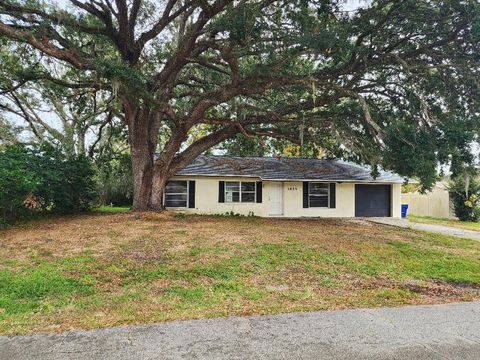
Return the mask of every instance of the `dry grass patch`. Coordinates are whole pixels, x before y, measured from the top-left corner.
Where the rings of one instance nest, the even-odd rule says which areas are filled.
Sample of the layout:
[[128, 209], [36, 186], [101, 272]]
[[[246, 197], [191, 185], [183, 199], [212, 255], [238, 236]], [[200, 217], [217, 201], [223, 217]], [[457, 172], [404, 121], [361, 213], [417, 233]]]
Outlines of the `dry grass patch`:
[[180, 319], [361, 307], [436, 303], [480, 299], [480, 242], [383, 226], [355, 220], [292, 220], [195, 216], [175, 216], [171, 213], [141, 214], [115, 212], [108, 214], [99, 213], [64, 217], [32, 222], [0, 232], [0, 332], [6, 334], [102, 327], [124, 324]]

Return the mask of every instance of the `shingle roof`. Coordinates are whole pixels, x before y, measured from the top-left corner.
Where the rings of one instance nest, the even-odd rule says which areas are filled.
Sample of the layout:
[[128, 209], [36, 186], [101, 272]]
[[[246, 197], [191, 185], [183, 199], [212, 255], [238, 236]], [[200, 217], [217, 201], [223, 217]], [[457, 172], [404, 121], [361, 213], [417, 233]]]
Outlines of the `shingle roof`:
[[379, 176], [375, 179], [371, 176], [371, 172], [370, 168], [339, 160], [309, 159], [300, 158], [250, 157], [212, 156], [201, 155], [177, 174], [185, 176], [222, 176], [255, 177], [264, 180], [311, 180], [365, 182], [392, 183], [403, 183], [405, 179], [398, 175], [387, 171], [381, 171]]

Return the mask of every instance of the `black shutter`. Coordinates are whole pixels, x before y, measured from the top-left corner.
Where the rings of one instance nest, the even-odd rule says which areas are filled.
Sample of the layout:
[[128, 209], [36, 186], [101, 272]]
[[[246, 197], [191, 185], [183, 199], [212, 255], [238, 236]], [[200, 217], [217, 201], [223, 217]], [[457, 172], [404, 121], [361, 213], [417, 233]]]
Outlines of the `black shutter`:
[[188, 208], [195, 208], [195, 181], [190, 180], [188, 183], [189, 189], [188, 204]]
[[262, 203], [262, 182], [260, 181], [258, 182], [256, 182], [256, 202], [258, 203]]
[[336, 184], [334, 183], [330, 183], [330, 202], [329, 207], [331, 208], [335, 208], [336, 206]]
[[219, 181], [219, 187], [218, 202], [220, 203], [224, 203], [225, 201], [225, 182], [223, 181]]
[[303, 184], [303, 208], [308, 208], [309, 206], [309, 182], [304, 181]]

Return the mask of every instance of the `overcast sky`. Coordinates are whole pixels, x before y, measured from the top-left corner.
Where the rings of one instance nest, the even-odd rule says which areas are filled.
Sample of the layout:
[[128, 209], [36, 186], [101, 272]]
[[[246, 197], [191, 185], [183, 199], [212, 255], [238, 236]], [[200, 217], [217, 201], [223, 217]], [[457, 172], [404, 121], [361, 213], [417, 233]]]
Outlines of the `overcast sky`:
[[370, 0], [347, 0], [345, 6], [344, 4], [345, 10], [350, 11], [355, 10], [360, 7], [365, 6], [372, 1]]

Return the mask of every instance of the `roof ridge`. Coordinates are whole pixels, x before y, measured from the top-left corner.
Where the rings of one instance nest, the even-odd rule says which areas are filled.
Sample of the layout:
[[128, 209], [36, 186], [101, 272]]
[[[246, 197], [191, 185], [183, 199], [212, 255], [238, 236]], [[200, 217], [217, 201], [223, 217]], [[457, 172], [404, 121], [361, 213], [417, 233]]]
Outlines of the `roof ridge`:
[[230, 158], [251, 159], [273, 159], [277, 160], [284, 159], [307, 160], [331, 161], [338, 161], [341, 159], [336, 158], [332, 159], [324, 158], [317, 158], [312, 157], [310, 158], [306, 157], [302, 157], [280, 156], [272, 156], [274, 155], [268, 156], [249, 156], [229, 155], [205, 155], [203, 154], [198, 156], [207, 157], [209, 157], [214, 158], [212, 157], [221, 158]]

